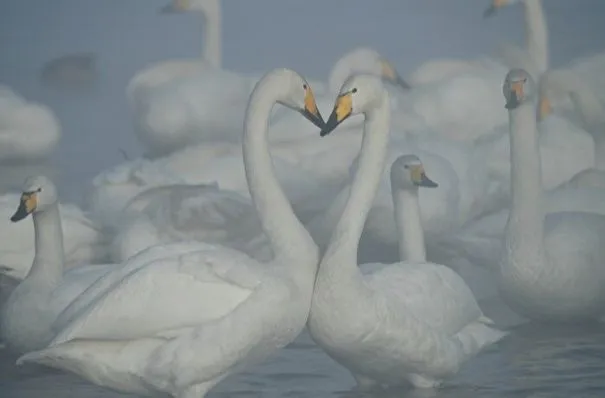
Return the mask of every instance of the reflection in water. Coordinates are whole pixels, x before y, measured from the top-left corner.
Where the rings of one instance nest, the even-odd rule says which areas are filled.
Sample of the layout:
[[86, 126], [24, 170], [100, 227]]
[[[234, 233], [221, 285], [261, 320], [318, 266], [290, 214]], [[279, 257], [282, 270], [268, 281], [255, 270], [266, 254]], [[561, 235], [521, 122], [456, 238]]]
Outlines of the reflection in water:
[[[218, 386], [208, 397], [252, 397], [275, 398], [287, 397], [380, 398], [538, 398], [602, 397], [605, 390], [605, 327], [596, 325], [574, 327], [528, 324], [516, 329], [496, 346], [491, 347], [464, 367], [456, 378], [447, 381], [441, 389], [434, 391], [416, 391], [405, 388], [395, 388], [366, 392], [354, 391], [355, 384], [349, 373], [335, 363], [313, 344], [308, 334], [304, 332], [294, 343], [278, 353], [269, 361], [248, 371], [230, 378]], [[4, 354], [0, 359], [0, 389], [3, 398], [29, 398], [50, 397], [73, 398], [116, 398], [129, 396], [98, 388], [73, 376], [32, 366], [18, 367], [13, 366], [14, 358]]]

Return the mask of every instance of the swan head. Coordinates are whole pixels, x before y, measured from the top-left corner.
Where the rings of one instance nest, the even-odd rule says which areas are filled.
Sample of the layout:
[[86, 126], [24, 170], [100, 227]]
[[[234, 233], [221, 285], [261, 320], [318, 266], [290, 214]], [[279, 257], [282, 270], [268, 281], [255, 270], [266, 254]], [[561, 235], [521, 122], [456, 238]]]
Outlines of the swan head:
[[53, 183], [46, 177], [40, 176], [26, 178], [24, 185], [18, 208], [15, 213], [11, 218], [11, 222], [17, 222], [24, 219], [30, 214], [41, 211], [54, 204], [57, 202], [57, 190]]
[[419, 187], [434, 188], [438, 187], [438, 184], [432, 180], [427, 176], [421, 161], [416, 155], [409, 154], [400, 156], [392, 163], [390, 174], [392, 189], [399, 188], [409, 190], [417, 190]]
[[320, 134], [322, 137], [330, 133], [340, 124], [351, 116], [359, 114], [363, 114], [376, 107], [386, 100], [388, 96], [384, 87], [381, 79], [376, 76], [368, 74], [358, 74], [350, 77], [344, 82], [336, 99], [334, 107], [332, 112]]
[[505, 108], [510, 110], [515, 109], [524, 103], [533, 101], [536, 95], [536, 89], [535, 84], [530, 74], [526, 71], [522, 69], [512, 69], [507, 73], [503, 86], [503, 94], [506, 101]]
[[219, 10], [219, 0], [171, 0], [169, 4], [166, 5], [160, 9], [160, 13], [166, 14], [181, 13], [192, 11], [196, 10], [204, 12], [208, 12], [211, 10]]
[[285, 68], [279, 68], [273, 70], [260, 80], [263, 81], [273, 81], [278, 89], [278, 103], [291, 109], [301, 114], [319, 128], [323, 128], [325, 124], [324, 120], [319, 110], [311, 87], [307, 81], [299, 74], [293, 70]]
[[502, 8], [519, 2], [522, 0], [491, 0], [491, 4], [490, 5], [484, 12], [484, 17], [490, 17], [496, 14], [497, 11]]
[[348, 77], [354, 74], [365, 73], [372, 74], [382, 78], [387, 82], [395, 85], [405, 90], [409, 90], [410, 86], [403, 80], [392, 63], [382, 56], [376, 51], [370, 48], [365, 47], [361, 47], [353, 50], [342, 56], [336, 63], [332, 69], [329, 79], [329, 85], [331, 92], [337, 92]]

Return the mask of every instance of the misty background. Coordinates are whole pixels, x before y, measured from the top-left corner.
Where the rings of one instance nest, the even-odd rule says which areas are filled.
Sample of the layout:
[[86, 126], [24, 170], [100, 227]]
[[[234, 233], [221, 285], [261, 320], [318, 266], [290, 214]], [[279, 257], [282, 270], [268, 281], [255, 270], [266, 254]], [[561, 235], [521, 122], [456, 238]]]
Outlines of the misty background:
[[[194, 14], [162, 15], [157, 11], [170, 0], [1, 0], [0, 5], [0, 83], [7, 85], [27, 99], [41, 102], [51, 107], [60, 120], [63, 136], [53, 159], [60, 171], [59, 183], [63, 200], [79, 201], [84, 188], [99, 171], [123, 161], [122, 148], [132, 158], [141, 155], [141, 150], [133, 133], [132, 122], [126, 100], [125, 88], [130, 78], [149, 63], [168, 59], [198, 57], [202, 48], [201, 18]], [[391, 60], [404, 77], [425, 61], [443, 57], [468, 59], [495, 53], [498, 44], [506, 40], [518, 43], [524, 38], [522, 6], [506, 8], [495, 18], [483, 19], [482, 14], [490, 0], [304, 0], [224, 0], [223, 5], [223, 56], [225, 69], [246, 73], [261, 74], [275, 67], [291, 67], [307, 77], [325, 80], [337, 59], [350, 49], [363, 45], [371, 46]], [[544, 5], [549, 26], [552, 67], [558, 67], [575, 58], [596, 53], [605, 48], [605, 3], [601, 0], [545, 0]], [[40, 68], [50, 59], [81, 51], [96, 53], [100, 83], [94, 92], [86, 95], [69, 95], [44, 88], [39, 79]]]

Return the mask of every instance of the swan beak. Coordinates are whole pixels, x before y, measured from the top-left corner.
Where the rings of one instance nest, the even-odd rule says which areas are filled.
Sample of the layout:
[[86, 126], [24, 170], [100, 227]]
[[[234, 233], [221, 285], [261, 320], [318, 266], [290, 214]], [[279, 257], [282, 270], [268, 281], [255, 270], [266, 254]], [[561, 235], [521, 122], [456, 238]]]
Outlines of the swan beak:
[[304, 117], [313, 123], [313, 124], [323, 130], [325, 123], [318, 108], [311, 88], [307, 84], [307, 88], [305, 89], [304, 108], [301, 112]]
[[484, 11], [483, 17], [486, 18], [493, 16], [499, 9], [507, 5], [508, 1], [509, 0], [493, 0], [491, 5]]
[[163, 7], [159, 10], [159, 13], [164, 14], [172, 14], [182, 12], [186, 9], [186, 0], [172, 0], [171, 2]]
[[396, 70], [390, 62], [384, 59], [381, 60], [382, 78], [398, 86], [404, 90], [409, 90], [411, 88], [408, 83], [404, 81]]
[[550, 114], [551, 114], [553, 109], [552, 108], [550, 101], [546, 96], [542, 96], [540, 100], [538, 112], [538, 121], [541, 121], [545, 118]]
[[332, 132], [336, 127], [349, 117], [352, 113], [352, 93], [349, 92], [339, 95], [337, 99], [333, 110], [330, 116], [321, 131], [320, 134], [321, 137], [325, 136]]
[[422, 165], [418, 165], [420, 166], [415, 166], [411, 168], [411, 178], [414, 184], [419, 187], [434, 188], [438, 187], [438, 184], [429, 178], [427, 176]]
[[36, 209], [37, 205], [37, 196], [36, 192], [24, 192], [21, 196], [20, 203], [18, 208], [15, 213], [10, 219], [13, 222], [17, 222], [24, 219]]
[[510, 92], [510, 96], [509, 96], [505, 106], [506, 109], [514, 109], [519, 106], [521, 101], [524, 97], [524, 81], [516, 81], [511, 83]]

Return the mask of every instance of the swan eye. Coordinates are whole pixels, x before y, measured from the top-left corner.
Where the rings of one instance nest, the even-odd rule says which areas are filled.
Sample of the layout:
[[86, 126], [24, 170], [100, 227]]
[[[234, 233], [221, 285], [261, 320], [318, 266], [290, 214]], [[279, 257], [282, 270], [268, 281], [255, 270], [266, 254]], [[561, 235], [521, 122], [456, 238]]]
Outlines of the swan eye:
[[409, 165], [404, 165], [405, 170], [406, 169], [409, 169]]
[[42, 192], [42, 188], [41, 187], [36, 190], [38, 192]]
[[351, 91], [351, 93], [356, 93], [357, 92], [357, 88], [353, 88]]
[[307, 90], [308, 87], [307, 84], [303, 84], [303, 89], [306, 90]]

